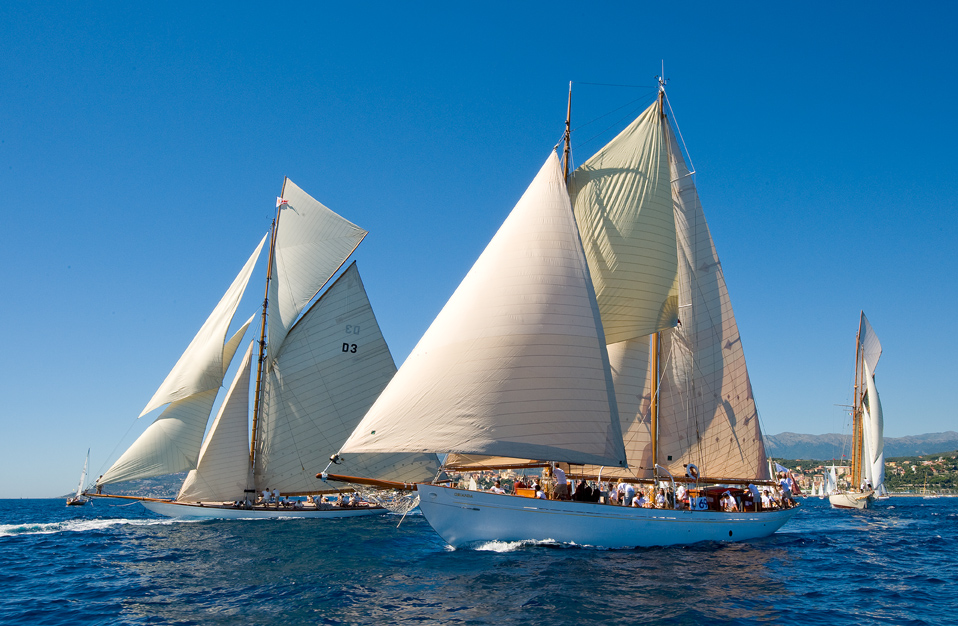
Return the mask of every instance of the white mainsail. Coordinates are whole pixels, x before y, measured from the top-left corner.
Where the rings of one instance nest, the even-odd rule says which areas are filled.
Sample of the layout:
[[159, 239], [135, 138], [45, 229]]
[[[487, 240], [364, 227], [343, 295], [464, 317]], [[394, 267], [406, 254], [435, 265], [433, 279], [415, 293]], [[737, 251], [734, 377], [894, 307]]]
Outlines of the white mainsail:
[[88, 470], [90, 449], [88, 447], [88, 450], [79, 482], [77, 492], [76, 490], [75, 498], [80, 498], [82, 494]]
[[255, 343], [251, 341], [235, 377], [205, 440], [195, 469], [188, 474], [176, 499], [182, 501], [220, 501], [243, 500], [247, 489], [253, 486], [249, 460], [249, 391], [252, 354]]
[[[331, 486], [315, 478], [316, 472], [327, 464], [330, 454], [337, 451], [396, 372], [396, 368], [380, 330], [355, 263], [353, 263], [290, 330], [270, 369], [264, 394], [262, 425], [257, 442], [255, 476], [256, 489], [272, 488], [291, 493], [328, 491]], [[436, 455], [358, 455], [349, 458], [349, 469], [374, 478], [387, 477], [393, 480], [423, 480], [432, 476], [438, 465]]]
[[342, 448], [342, 452], [435, 452], [562, 460], [577, 463], [624, 465], [625, 457], [609, 363], [597, 304], [558, 159], [554, 152], [406, 361]]
[[224, 343], [228, 329], [244, 292], [266, 238], [265, 235], [241, 271], [152, 398], [141, 413], [140, 417], [165, 404], [184, 399], [201, 392], [220, 388], [229, 360], [224, 358]]

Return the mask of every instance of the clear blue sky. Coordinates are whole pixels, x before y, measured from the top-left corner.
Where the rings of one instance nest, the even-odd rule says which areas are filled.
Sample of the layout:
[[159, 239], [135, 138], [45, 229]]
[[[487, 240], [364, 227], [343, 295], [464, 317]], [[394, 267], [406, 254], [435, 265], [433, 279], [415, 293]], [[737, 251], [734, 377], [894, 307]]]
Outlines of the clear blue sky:
[[[956, 5], [942, 2], [758, 3], [597, 3], [603, 10], [587, 13], [588, 3], [361, 3], [354, 9], [322, 3], [286, 4], [281, 10], [256, 3], [7, 2], [0, 4], [0, 196], [6, 236], [0, 250], [5, 358], [0, 359], [0, 423], [3, 427], [0, 497], [59, 496], [74, 487], [87, 448], [92, 446], [91, 472], [100, 473], [147, 423], [136, 417], [268, 228], [284, 176], [371, 233], [355, 255], [393, 357], [401, 363], [534, 176], [563, 131], [568, 81], [575, 81], [573, 128], [638, 98], [646, 102], [663, 58], [673, 107], [697, 172], [697, 184], [725, 271], [765, 432], [843, 432], [842, 404], [850, 401], [858, 311], [864, 309], [885, 347], [877, 375], [889, 437], [957, 429], [953, 403], [958, 221], [956, 217]], [[601, 143], [582, 144], [602, 123], [574, 135], [575, 160], [581, 164]], [[260, 270], [236, 318], [246, 319], [261, 298]], [[594, 86], [586, 83], [645, 85], [650, 89]]]

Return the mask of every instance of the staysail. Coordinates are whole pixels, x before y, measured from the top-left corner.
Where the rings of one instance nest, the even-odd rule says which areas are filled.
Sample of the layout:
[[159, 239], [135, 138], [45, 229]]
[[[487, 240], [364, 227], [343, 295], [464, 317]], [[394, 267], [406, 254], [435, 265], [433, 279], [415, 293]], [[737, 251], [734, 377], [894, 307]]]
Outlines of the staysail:
[[188, 474], [176, 499], [182, 501], [220, 501], [243, 500], [247, 489], [252, 486], [249, 458], [249, 395], [250, 375], [254, 342], [251, 342], [244, 356], [240, 367], [235, 377], [205, 440], [195, 469]]
[[577, 223], [589, 265], [607, 343], [611, 344], [634, 339], [674, 326], [676, 313], [673, 289], [677, 271], [676, 236], [666, 131], [657, 105], [652, 105], [614, 139], [576, 170], [571, 177], [569, 189]]
[[605, 342], [599, 312], [559, 162], [554, 152], [406, 361], [341, 449], [345, 453], [372, 452], [431, 452], [563, 460], [578, 463], [624, 465], [625, 456]]

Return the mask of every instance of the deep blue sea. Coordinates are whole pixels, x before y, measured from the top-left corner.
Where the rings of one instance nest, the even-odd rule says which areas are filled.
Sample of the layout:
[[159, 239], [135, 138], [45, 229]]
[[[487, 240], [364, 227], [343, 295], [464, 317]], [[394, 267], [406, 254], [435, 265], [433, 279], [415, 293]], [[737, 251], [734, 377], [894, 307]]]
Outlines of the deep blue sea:
[[601, 550], [561, 546], [492, 543], [475, 549], [449, 549], [419, 515], [409, 515], [397, 529], [397, 515], [338, 520], [176, 521], [156, 516], [136, 504], [119, 505], [100, 500], [84, 507], [65, 507], [63, 500], [0, 500], [0, 624], [280, 624], [725, 624], [958, 624], [958, 498], [892, 498], [865, 512], [838, 511], [815, 497], [780, 531], [768, 539], [746, 543], [712, 543], [665, 549]]

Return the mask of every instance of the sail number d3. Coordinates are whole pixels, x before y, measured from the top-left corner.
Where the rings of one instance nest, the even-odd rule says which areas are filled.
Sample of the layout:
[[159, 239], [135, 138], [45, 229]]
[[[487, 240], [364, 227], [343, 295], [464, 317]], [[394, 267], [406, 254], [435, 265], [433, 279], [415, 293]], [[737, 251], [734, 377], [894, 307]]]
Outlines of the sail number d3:
[[343, 343], [342, 346], [342, 351], [350, 353], [357, 353], [357, 344]]

